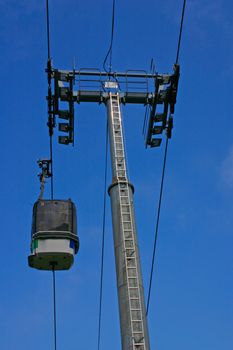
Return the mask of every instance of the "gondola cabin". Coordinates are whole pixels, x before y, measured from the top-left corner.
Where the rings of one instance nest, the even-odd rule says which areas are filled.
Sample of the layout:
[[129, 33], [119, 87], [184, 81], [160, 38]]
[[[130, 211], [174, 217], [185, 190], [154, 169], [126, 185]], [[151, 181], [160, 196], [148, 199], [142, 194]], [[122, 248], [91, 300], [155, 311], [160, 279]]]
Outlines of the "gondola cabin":
[[33, 211], [33, 215], [31, 241], [31, 254], [28, 258], [28, 262], [30, 267], [43, 270], [67, 270], [72, 266], [74, 259], [74, 255], [78, 252], [79, 246], [79, 241], [77, 235], [76, 210], [74, 203], [70, 200], [46, 200], [40, 199], [34, 204]]

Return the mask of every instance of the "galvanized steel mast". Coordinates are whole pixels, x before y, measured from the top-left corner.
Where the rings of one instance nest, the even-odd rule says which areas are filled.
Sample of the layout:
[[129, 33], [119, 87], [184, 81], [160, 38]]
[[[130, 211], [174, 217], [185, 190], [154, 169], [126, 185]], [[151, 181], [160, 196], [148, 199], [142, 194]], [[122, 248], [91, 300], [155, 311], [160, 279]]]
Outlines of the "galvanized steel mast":
[[[166, 131], [168, 137], [170, 137], [172, 125], [172, 117], [176, 100], [179, 76], [179, 65], [175, 65], [173, 74], [149, 74], [143, 71], [112, 72], [108, 73], [95, 70], [80, 69], [71, 71], [52, 69], [52, 77], [54, 81], [54, 92], [53, 96], [54, 106], [53, 114], [67, 122], [58, 123], [59, 129], [66, 136], [59, 136], [59, 142], [66, 145], [73, 144], [74, 136], [74, 103], [104, 103], [107, 107], [112, 167], [112, 183], [109, 190], [111, 200], [117, 283], [121, 333], [122, 350], [150, 350], [146, 311], [136, 229], [133, 202], [133, 187], [129, 182], [127, 174], [122, 121], [121, 104], [141, 104], [150, 106], [150, 110], [145, 141], [146, 147], [159, 147], [162, 140], [162, 134]], [[64, 102], [68, 103], [68, 109], [63, 110]]]
[[107, 109], [109, 129], [112, 167], [112, 183], [109, 188], [109, 192], [111, 199], [113, 230], [115, 254], [119, 307], [121, 328], [122, 350], [150, 350], [143, 286], [136, 229], [134, 214], [133, 199], [133, 187], [128, 181], [124, 145], [122, 119], [120, 104], [119, 94], [110, 92], [107, 102]]

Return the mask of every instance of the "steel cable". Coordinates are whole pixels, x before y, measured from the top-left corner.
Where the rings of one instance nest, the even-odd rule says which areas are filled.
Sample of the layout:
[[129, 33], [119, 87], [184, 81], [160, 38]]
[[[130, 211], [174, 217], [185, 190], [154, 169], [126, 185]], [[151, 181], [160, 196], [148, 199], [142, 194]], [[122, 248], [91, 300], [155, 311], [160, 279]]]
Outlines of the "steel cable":
[[52, 136], [50, 136], [50, 152], [51, 168], [51, 198], [53, 201], [54, 197], [54, 188], [53, 173], [53, 143]]
[[[106, 126], [106, 132], [105, 155], [105, 162], [104, 179], [104, 183], [103, 206], [103, 210], [102, 229], [102, 233], [101, 256], [100, 279], [99, 305], [98, 326], [97, 346], [97, 350], [100, 350], [101, 327], [102, 315], [102, 304], [103, 288], [104, 266], [104, 257], [105, 237], [106, 215], [106, 205], [107, 183], [107, 177], [108, 143], [108, 121], [107, 119]], [[103, 68], [107, 74], [108, 71], [110, 73], [112, 69], [112, 51], [114, 34], [115, 18], [115, 0], [113, 0], [112, 11], [112, 19], [111, 34], [110, 45], [104, 60], [103, 63]], [[107, 70], [106, 65], [106, 63], [109, 56], [109, 70]]]
[[54, 349], [56, 350], [57, 348], [57, 339], [56, 322], [56, 287], [55, 272], [54, 265], [52, 266], [53, 282], [53, 310], [54, 326]]
[[97, 349], [99, 350], [100, 348], [101, 325], [102, 311], [102, 304], [103, 286], [104, 266], [104, 257], [105, 237], [106, 216], [106, 204], [107, 184], [107, 167], [108, 161], [107, 163], [108, 157], [108, 122], [107, 120], [106, 129], [106, 133], [105, 154], [105, 161], [104, 180], [104, 184], [103, 205], [103, 209], [102, 230], [102, 239], [101, 258], [100, 279], [100, 283], [99, 304], [99, 309], [98, 326], [98, 330]]
[[156, 224], [154, 241], [153, 250], [152, 260], [151, 264], [151, 268], [149, 284], [149, 288], [147, 302], [146, 311], [146, 315], [148, 315], [150, 301], [152, 282], [153, 278], [154, 266], [155, 256], [157, 244], [158, 233], [160, 217], [161, 210], [162, 196], [163, 194], [164, 180], [166, 165], [167, 156], [168, 146], [168, 138], [167, 136], [166, 141], [163, 164], [162, 173], [161, 179], [160, 190], [158, 205], [157, 215]]
[[[112, 23], [111, 34], [110, 45], [106, 55], [103, 63], [103, 67], [105, 71], [111, 73], [112, 67], [112, 51], [114, 35], [115, 19], [115, 0], [113, 0], [112, 13]], [[107, 70], [106, 65], [106, 63], [109, 56], [109, 70]]]
[[50, 147], [50, 151], [51, 171], [51, 199], [53, 199], [54, 195], [54, 186], [53, 181], [54, 183], [53, 170], [53, 145], [52, 141], [54, 122], [54, 117], [52, 113], [52, 107], [53, 103], [52, 101], [51, 80], [51, 63], [50, 34], [50, 30], [49, 9], [49, 0], [46, 0], [46, 18], [47, 38], [47, 52], [48, 58], [47, 65], [48, 85], [48, 98], [47, 96], [48, 104], [48, 113], [49, 117], [48, 118], [48, 122], [50, 142], [49, 147]]
[[[54, 196], [53, 175], [53, 145], [52, 141], [54, 121], [53, 119], [52, 108], [52, 102], [51, 79], [51, 62], [50, 39], [50, 32], [49, 9], [49, 0], [46, 0], [46, 18], [47, 40], [47, 65], [48, 87], [48, 98], [47, 96], [48, 102], [48, 122], [50, 142], [49, 145], [50, 151], [51, 173], [51, 199], [53, 200]], [[52, 270], [53, 290], [53, 313], [54, 335], [54, 349], [57, 350], [57, 341], [56, 308], [56, 289], [55, 268], [53, 264], [52, 266]]]
[[[157, 243], [159, 227], [160, 216], [162, 200], [164, 183], [164, 179], [166, 166], [168, 147], [168, 142], [169, 138], [167, 136], [166, 141], [166, 143], [164, 156], [162, 172], [160, 188], [160, 191], [158, 203], [158, 207], [156, 220], [156, 224], [154, 240], [152, 259], [149, 283], [148, 295], [146, 309], [146, 315], [148, 315], [150, 302], [151, 292], [153, 277], [155, 259]], [[178, 40], [175, 65], [176, 64], [178, 64], [180, 52], [180, 48], [182, 36], [184, 17], [185, 14], [186, 0], [184, 0], [183, 3], [181, 18], [180, 25]]]
[[48, 60], [50, 57], [50, 28], [49, 13], [49, 0], [46, 0], [46, 16], [47, 32], [47, 48]]
[[180, 28], [178, 42], [177, 49], [176, 60], [176, 64], [178, 64], [179, 58], [180, 49], [182, 34], [183, 29], [183, 25], [185, 10], [186, 4], [186, 0], [183, 1], [182, 16], [181, 14]]

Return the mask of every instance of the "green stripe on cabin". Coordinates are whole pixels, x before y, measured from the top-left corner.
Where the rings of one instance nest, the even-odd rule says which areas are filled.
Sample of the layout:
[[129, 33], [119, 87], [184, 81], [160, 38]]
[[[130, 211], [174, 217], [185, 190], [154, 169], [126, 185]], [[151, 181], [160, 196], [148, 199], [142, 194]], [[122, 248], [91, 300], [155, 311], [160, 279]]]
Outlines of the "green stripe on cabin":
[[38, 247], [38, 240], [34, 240], [33, 243], [33, 249], [39, 248]]

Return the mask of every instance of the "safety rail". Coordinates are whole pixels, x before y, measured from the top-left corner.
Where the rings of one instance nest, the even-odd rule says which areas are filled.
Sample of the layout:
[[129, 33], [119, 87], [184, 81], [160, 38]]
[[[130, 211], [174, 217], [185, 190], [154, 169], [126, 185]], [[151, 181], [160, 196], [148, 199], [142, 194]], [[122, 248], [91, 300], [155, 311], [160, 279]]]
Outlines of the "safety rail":
[[[147, 72], [143, 70], [129, 70], [124, 73], [116, 73], [118, 72], [110, 73], [102, 72], [98, 69], [94, 68], [81, 68], [79, 71], [75, 72], [75, 81], [79, 90], [99, 91], [104, 92], [111, 90], [123, 91], [126, 93], [135, 91], [149, 93], [149, 86], [151, 85], [151, 88], [154, 88], [154, 80], [156, 77], [156, 75], [148, 76]], [[152, 84], [149, 85], [149, 80], [153, 80]]]

